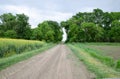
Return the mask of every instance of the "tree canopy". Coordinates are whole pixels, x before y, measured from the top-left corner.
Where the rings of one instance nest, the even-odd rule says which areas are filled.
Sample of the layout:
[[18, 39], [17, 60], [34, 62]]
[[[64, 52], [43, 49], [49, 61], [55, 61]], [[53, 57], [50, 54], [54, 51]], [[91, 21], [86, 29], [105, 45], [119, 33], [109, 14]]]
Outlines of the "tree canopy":
[[69, 20], [65, 21], [63, 21], [61, 22], [61, 26], [65, 28], [68, 35], [67, 42], [120, 42], [120, 37], [119, 39], [120, 35], [119, 30], [120, 24], [119, 26], [120, 22], [120, 12], [105, 12], [100, 9], [94, 9], [93, 12], [80, 12], [73, 16]]
[[69, 19], [67, 21], [63, 21], [59, 24], [58, 22], [49, 20], [50, 21], [43, 21], [41, 24], [40, 22], [36, 28], [31, 28], [31, 26], [29, 23], [29, 17], [24, 14], [18, 14], [14, 15], [11, 13], [7, 13], [0, 15], [0, 37], [10, 38], [25, 39], [31, 39], [44, 41], [49, 42], [58, 42], [62, 40], [63, 31], [62, 30], [63, 26], [65, 29], [67, 34], [67, 38], [66, 42], [120, 42], [120, 12], [104, 12], [103, 10], [99, 9], [94, 9], [93, 12], [80, 12], [73, 16]]

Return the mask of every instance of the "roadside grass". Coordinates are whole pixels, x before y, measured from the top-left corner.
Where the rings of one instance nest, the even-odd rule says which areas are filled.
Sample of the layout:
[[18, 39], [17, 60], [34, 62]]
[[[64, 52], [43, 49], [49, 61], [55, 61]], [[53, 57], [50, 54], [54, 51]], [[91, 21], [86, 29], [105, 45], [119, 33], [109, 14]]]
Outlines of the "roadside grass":
[[114, 59], [110, 56], [108, 56], [103, 53], [100, 52], [102, 51], [100, 51], [86, 47], [86, 45], [82, 44], [78, 43], [80, 44], [76, 44], [77, 46], [83, 49], [89, 54], [93, 57], [99, 60], [103, 63], [111, 67], [113, 67], [115, 63], [114, 64]]
[[46, 44], [40, 48], [35, 50], [33, 50], [29, 52], [24, 52], [20, 54], [16, 54], [9, 57], [1, 58], [0, 59], [0, 72], [3, 68], [4, 69], [14, 64], [27, 59], [42, 52], [54, 46], [55, 46], [55, 44], [49, 43], [47, 44]]
[[[109, 66], [116, 70], [120, 72], [120, 59], [116, 60], [111, 56], [106, 55], [106, 53], [104, 53], [101, 51], [94, 48], [90, 48], [88, 45], [79, 43], [80, 44], [76, 44], [77, 46], [83, 49], [92, 56], [96, 58], [100, 61], [108, 66]], [[96, 43], [98, 46], [99, 44], [98, 42], [98, 44]], [[104, 45], [103, 47], [105, 47]], [[116, 54], [115, 52], [114, 54]], [[111, 44], [111, 43], [110, 42], [110, 44]], [[118, 44], [119, 44], [119, 43], [118, 42]], [[114, 43], [114, 45], [115, 45], [115, 44]], [[102, 46], [102, 45], [101, 44], [101, 46]], [[108, 46], [108, 45], [107, 44], [107, 46]], [[113, 48], [113, 50], [114, 50], [114, 49]], [[118, 51], [118, 53], [119, 53], [119, 52]]]
[[96, 74], [97, 78], [97, 79], [106, 78], [120, 78], [120, 72], [117, 71], [111, 67], [105, 64], [95, 57], [91, 56], [89, 52], [90, 51], [83, 50], [85, 49], [80, 47], [76, 44], [68, 44], [68, 45], [75, 55], [82, 61], [83, 61], [89, 70]]

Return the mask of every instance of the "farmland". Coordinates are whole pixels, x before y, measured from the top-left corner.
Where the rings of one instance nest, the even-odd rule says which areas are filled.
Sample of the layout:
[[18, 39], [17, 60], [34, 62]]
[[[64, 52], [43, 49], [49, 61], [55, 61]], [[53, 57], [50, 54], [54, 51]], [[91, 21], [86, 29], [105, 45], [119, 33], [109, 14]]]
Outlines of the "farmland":
[[89, 44], [91, 43], [87, 44], [86, 43], [86, 47], [93, 49], [95, 49], [102, 52], [103, 53], [114, 58], [115, 60], [120, 59], [120, 43], [115, 43], [117, 44], [113, 43], [105, 43], [107, 44], [103, 43], [103, 44], [98, 43], [94, 44], [96, 43]]
[[[99, 44], [102, 48], [103, 46], [104, 50], [102, 49], [105, 53], [107, 49], [108, 50], [109, 49], [104, 48], [104, 47], [108, 44], [103, 43], [104, 44], [94, 43], [89, 44], [91, 43], [84, 43], [86, 44], [82, 43], [74, 43], [72, 44], [68, 44], [68, 45], [74, 53], [80, 60], [84, 62], [84, 63], [88, 68], [88, 69], [97, 75], [97, 78], [111, 78], [120, 77], [120, 71], [119, 73], [120, 66], [119, 62], [120, 62], [119, 60], [116, 60], [112, 58], [114, 56], [105, 54], [99, 49], [99, 50], [94, 47], [95, 46], [99, 46]], [[117, 44], [113, 44], [109, 43], [108, 45], [113, 46], [113, 49], [111, 46], [111, 50], [114, 49], [114, 45], [115, 47], [116, 45]], [[120, 48], [118, 43], [117, 46]], [[115, 54], [120, 52], [117, 52], [113, 54]]]

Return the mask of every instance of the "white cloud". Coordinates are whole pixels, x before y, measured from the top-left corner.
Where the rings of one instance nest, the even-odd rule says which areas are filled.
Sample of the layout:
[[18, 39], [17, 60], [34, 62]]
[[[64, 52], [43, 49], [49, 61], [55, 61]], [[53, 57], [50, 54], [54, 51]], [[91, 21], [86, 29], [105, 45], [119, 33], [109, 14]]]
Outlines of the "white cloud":
[[41, 10], [36, 8], [26, 6], [22, 6], [8, 5], [3, 5], [5, 6], [0, 6], [0, 10], [3, 10], [5, 12], [10, 12], [16, 14], [17, 13], [18, 14], [23, 13], [27, 15], [28, 17], [29, 15], [29, 21], [33, 28], [37, 26], [37, 24], [44, 21], [45, 20], [53, 20], [59, 22], [65, 20], [69, 18], [74, 14], [70, 13], [65, 13], [54, 11], [45, 10]]

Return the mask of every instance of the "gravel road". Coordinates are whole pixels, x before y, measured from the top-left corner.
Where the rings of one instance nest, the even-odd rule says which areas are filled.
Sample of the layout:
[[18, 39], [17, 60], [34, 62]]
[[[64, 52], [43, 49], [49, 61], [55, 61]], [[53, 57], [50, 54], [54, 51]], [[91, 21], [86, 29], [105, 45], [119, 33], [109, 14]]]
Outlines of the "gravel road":
[[60, 44], [50, 49], [45, 51], [46, 52], [40, 53], [40, 54], [33, 57], [27, 60], [20, 62], [5, 69], [1, 71], [0, 72], [0, 79], [91, 79], [90, 74], [87, 70], [85, 66], [84, 66], [82, 62], [81, 62], [75, 57], [71, 51], [66, 45]]

